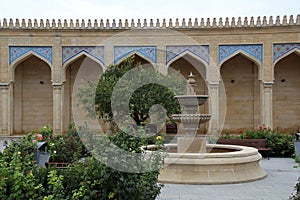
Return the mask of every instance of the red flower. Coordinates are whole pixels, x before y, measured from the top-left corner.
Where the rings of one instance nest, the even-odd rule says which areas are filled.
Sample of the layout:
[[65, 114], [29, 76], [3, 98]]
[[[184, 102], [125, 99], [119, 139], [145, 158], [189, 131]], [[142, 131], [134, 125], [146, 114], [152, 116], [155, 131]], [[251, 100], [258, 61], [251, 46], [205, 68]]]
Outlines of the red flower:
[[41, 141], [43, 138], [42, 134], [37, 134], [38, 140], [39, 141]]
[[243, 130], [240, 130], [239, 133], [243, 133]]
[[75, 132], [77, 130], [75, 126], [73, 129]]

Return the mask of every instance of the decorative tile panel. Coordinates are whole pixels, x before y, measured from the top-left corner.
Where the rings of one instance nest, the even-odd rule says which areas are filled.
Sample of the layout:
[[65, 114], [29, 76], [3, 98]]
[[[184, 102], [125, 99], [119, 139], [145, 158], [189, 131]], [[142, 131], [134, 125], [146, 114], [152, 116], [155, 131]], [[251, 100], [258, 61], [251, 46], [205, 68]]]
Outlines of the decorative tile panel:
[[38, 55], [42, 57], [52, 64], [52, 47], [47, 47], [49, 46], [44, 47], [34, 46], [10, 46], [9, 49], [9, 60], [10, 64], [12, 63], [19, 58], [23, 56], [29, 52], [33, 52]]
[[209, 64], [209, 46], [207, 45], [189, 45], [185, 46], [167, 46], [166, 51], [166, 64], [168, 64], [171, 60], [185, 52], [189, 52], [198, 57], [204, 61], [208, 64]]
[[263, 45], [261, 44], [246, 44], [244, 45], [220, 45], [219, 48], [219, 64], [222, 63], [232, 56], [234, 54], [238, 52], [243, 52], [253, 57], [259, 61], [261, 64], [263, 61]]
[[279, 60], [287, 54], [292, 51], [296, 49], [300, 50], [300, 43], [285, 43], [281, 44], [273, 44], [273, 63], [274, 63]]
[[83, 52], [91, 56], [102, 63], [104, 63], [104, 47], [102, 46], [65, 46], [63, 47], [62, 48], [62, 62], [63, 64], [77, 55]]
[[134, 53], [138, 53], [145, 57], [150, 61], [154, 63], [156, 63], [157, 60], [156, 55], [156, 47], [150, 46], [146, 47], [142, 46], [117, 46], [115, 47], [114, 48], [114, 54], [115, 60], [114, 58], [114, 63], [117, 63], [121, 61], [121, 60]]

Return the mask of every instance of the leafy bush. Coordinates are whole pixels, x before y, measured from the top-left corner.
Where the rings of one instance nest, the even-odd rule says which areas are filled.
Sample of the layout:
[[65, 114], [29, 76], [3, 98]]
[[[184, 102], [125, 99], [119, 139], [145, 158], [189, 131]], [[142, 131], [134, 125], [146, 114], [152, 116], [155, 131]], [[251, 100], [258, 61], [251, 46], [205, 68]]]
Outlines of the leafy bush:
[[300, 200], [300, 178], [298, 178], [298, 181], [296, 185], [295, 186], [296, 193], [289, 197], [291, 198], [288, 199], [293, 200]]
[[273, 133], [271, 133], [267, 139], [268, 144], [271, 149], [271, 155], [275, 157], [290, 157], [294, 156], [295, 151], [294, 142], [294, 138], [292, 135], [275, 132]]
[[231, 138], [252, 139], [267, 139], [267, 143], [269, 147], [271, 150], [271, 155], [269, 156], [276, 157], [293, 157], [294, 155], [295, 150], [294, 143], [294, 136], [290, 134], [271, 131], [271, 130], [266, 128], [260, 125], [257, 129], [253, 130], [249, 130], [247, 131], [241, 130], [239, 134], [231, 134], [228, 132], [220, 138]]
[[10, 144], [9, 148], [5, 149], [3, 153], [0, 154], [0, 199], [12, 199], [16, 200], [20, 199], [38, 199], [38, 192], [42, 186], [37, 182], [33, 173], [33, 169], [35, 166], [33, 159], [34, 157], [33, 153], [35, 145], [31, 141], [31, 137], [29, 134], [29, 138], [25, 138], [19, 143], [14, 143]]
[[[159, 168], [162, 164], [162, 157], [158, 153], [151, 162], [157, 166], [157, 170], [133, 173], [121, 171], [117, 169], [113, 169], [89, 154], [86, 149], [81, 149], [84, 147], [78, 138], [78, 134], [74, 125], [71, 125], [68, 134], [62, 136], [54, 135], [52, 129], [46, 126], [36, 133], [32, 132], [17, 143], [12, 143], [0, 155], [0, 199], [30, 199], [37, 200], [86, 199], [112, 199], [116, 200], [131, 199], [154, 199], [158, 196], [163, 185], [157, 183], [159, 172]], [[34, 159], [34, 150], [36, 146], [36, 141], [48, 141], [50, 145], [49, 151], [57, 150], [57, 157], [53, 157], [54, 160], [66, 158], [59, 152], [69, 145], [67, 153], [71, 158], [67, 160], [68, 162], [86, 155], [85, 162], [73, 162], [70, 166], [65, 169], [53, 168], [41, 168], [37, 169]], [[98, 142], [108, 141], [131, 153], [142, 152], [141, 146], [147, 145], [148, 138], [144, 137], [135, 137], [121, 131], [115, 134], [101, 138]], [[164, 139], [159, 135], [156, 139], [156, 144], [161, 145]], [[134, 166], [136, 163], [126, 163], [127, 166]], [[147, 132], [139, 131], [138, 133], [144, 134]], [[51, 148], [51, 143], [55, 144]]]

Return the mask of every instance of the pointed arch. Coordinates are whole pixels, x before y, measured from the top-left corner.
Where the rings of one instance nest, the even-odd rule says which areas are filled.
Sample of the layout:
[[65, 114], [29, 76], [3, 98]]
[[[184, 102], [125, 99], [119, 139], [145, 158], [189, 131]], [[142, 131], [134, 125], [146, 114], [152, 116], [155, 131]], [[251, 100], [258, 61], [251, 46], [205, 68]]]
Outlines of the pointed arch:
[[300, 70], [300, 51], [295, 49], [292, 50], [283, 54], [278, 61], [274, 64], [273, 69], [273, 77], [274, 83], [272, 87], [272, 105], [273, 127], [276, 128], [282, 132], [289, 132], [293, 130], [299, 129], [300, 111], [300, 82], [299, 78]]
[[300, 49], [296, 48], [294, 48], [291, 50], [286, 52], [279, 57], [275, 60], [274, 61], [273, 66], [274, 68], [276, 64], [281, 60], [290, 55], [294, 53], [300, 56]]
[[12, 104], [12, 108], [11, 113], [14, 119], [13, 124], [13, 132], [20, 134], [27, 133], [31, 130], [37, 130], [42, 126], [46, 124], [53, 125], [53, 85], [51, 68], [47, 62], [46, 62], [38, 56], [29, 54], [25, 56], [18, 62], [12, 63], [11, 71], [13, 70], [12, 74], [13, 86], [12, 91], [13, 95]]
[[[195, 76], [194, 78], [196, 82], [196, 86], [194, 92], [198, 95], [210, 95], [210, 89], [208, 86], [208, 82], [209, 77], [208, 72], [208, 66], [206, 62], [201, 58], [193, 53], [189, 51], [185, 51], [179, 54], [168, 62], [166, 69], [167, 73], [170, 74], [174, 72], [175, 71], [177, 71], [187, 80], [190, 73], [191, 73]], [[199, 112], [202, 113], [210, 113], [210, 100], [208, 100], [204, 105], [199, 107]], [[209, 123], [204, 123], [206, 124], [201, 125], [198, 130], [197, 132], [200, 133], [206, 133], [209, 128]]]
[[103, 71], [107, 70], [106, 69], [106, 68], [103, 62], [102, 62], [96, 58], [89, 54], [84, 51], [81, 52], [77, 54], [73, 57], [66, 61], [63, 65], [63, 82], [67, 81], [66, 80], [66, 71], [69, 66], [76, 61], [83, 57], [86, 57], [90, 59], [98, 64], [102, 67]]
[[10, 81], [13, 82], [15, 81], [15, 70], [17, 66], [28, 59], [32, 56], [33, 56], [44, 62], [50, 67], [51, 73], [51, 82], [53, 79], [53, 65], [48, 60], [43, 57], [32, 51], [30, 51], [28, 52], [16, 59], [10, 64], [9, 73], [10, 77]]
[[154, 66], [157, 60], [156, 46], [115, 46], [114, 49], [114, 64], [118, 64], [124, 60], [125, 59], [134, 54], [136, 54], [143, 58], [147, 61]]
[[256, 125], [260, 123], [260, 107], [261, 101], [260, 92], [259, 69], [256, 63], [248, 57], [243, 55], [242, 53], [238, 53], [223, 63], [220, 67], [220, 72], [224, 84], [226, 97], [226, 111], [225, 116], [224, 131], [237, 132], [244, 128], [249, 129], [254, 129]]
[[[84, 87], [91, 81], [96, 82], [102, 74], [104, 70], [103, 64], [97, 59], [85, 52], [81, 52], [75, 56], [63, 65], [63, 85], [62, 83], [63, 91], [62, 93], [63, 97], [63, 107], [62, 109], [64, 114], [62, 118], [62, 129], [64, 133], [68, 131], [68, 126], [74, 119], [74, 113], [78, 112], [77, 104], [79, 103], [76, 94], [79, 88]], [[83, 112], [78, 115], [86, 116], [86, 113]]]
[[195, 69], [200, 72], [202, 71], [199, 67], [193, 60], [189, 60], [189, 56], [190, 57], [195, 60], [199, 62], [204, 66], [205, 72], [204, 76], [200, 73], [203, 77], [203, 79], [207, 79], [211, 76], [209, 76], [208, 63], [204, 60], [198, 56], [191, 52], [187, 50], [179, 54], [172, 59], [167, 63], [167, 69], [169, 68], [171, 64], [175, 62], [177, 60], [181, 58], [185, 59], [191, 64], [192, 64]]
[[258, 68], [258, 80], [263, 80], [264, 75], [262, 74], [264, 74], [264, 70], [263, 70], [261, 61], [256, 58], [253, 56], [249, 54], [242, 50], [239, 50], [227, 57], [219, 63], [219, 69], [221, 69], [222, 65], [227, 61], [232, 58], [238, 55], [241, 55], [247, 59], [253, 62]]
[[155, 66], [155, 63], [147, 57], [135, 50], [133, 51], [132, 51], [123, 57], [116, 61], [115, 59], [115, 64], [119, 64], [121, 63], [128, 58], [132, 56], [136, 55], [140, 57], [149, 63], [153, 66]]

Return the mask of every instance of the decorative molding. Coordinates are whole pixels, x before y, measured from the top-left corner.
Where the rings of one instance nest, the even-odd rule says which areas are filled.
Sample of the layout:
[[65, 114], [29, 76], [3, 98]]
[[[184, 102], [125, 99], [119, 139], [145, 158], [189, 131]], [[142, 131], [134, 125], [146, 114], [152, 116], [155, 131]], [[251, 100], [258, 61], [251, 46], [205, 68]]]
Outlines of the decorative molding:
[[104, 47], [102, 46], [63, 46], [62, 49], [62, 64], [64, 64], [71, 59], [78, 55], [82, 53], [89, 55], [99, 61], [103, 64], [104, 64]]
[[264, 87], [267, 88], [271, 88], [273, 86], [274, 82], [263, 82]]
[[219, 48], [219, 62], [220, 66], [222, 64], [229, 58], [236, 54], [241, 52], [246, 54], [253, 58], [259, 62], [259, 64], [262, 64], [263, 60], [263, 45], [261, 44], [243, 44], [241, 45], [220, 45]]
[[63, 84], [61, 83], [52, 83], [52, 86], [55, 87], [62, 87]]
[[157, 59], [157, 56], [156, 47], [152, 46], [115, 46], [114, 49], [114, 63], [118, 63], [128, 56], [133, 54], [135, 53], [139, 54], [147, 59], [149, 62], [156, 63]]
[[290, 53], [295, 50], [295, 49], [300, 51], [300, 43], [281, 43], [279, 44], [273, 44], [273, 64], [274, 64], [280, 60], [282, 58]]
[[52, 47], [46, 46], [10, 46], [9, 49], [9, 63], [11, 64], [18, 59], [22, 57], [26, 54], [30, 52], [34, 53], [48, 61], [51, 65], [52, 63]]
[[286, 16], [277, 16], [276, 19], [271, 16], [267, 19], [267, 16], [262, 17], [258, 16], [257, 18], [251, 17], [252, 18], [245, 17], [243, 20], [241, 17], [235, 18], [236, 17], [230, 18], [226, 17], [223, 21], [223, 17], [218, 20], [215, 18], [212, 19], [208, 18], [206, 19], [202, 18], [198, 20], [198, 18], [192, 19], [191, 18], [187, 19], [184, 18], [180, 20], [176, 19], [175, 21], [163, 19], [163, 20], [158, 19], [156, 20], [150, 19], [139, 20], [141, 19], [133, 20], [128, 20], [128, 19], [116, 21], [115, 19], [111, 20], [96, 19], [93, 21], [90, 19], [86, 20], [82, 19], [83, 20], [75, 19], [77, 20], [69, 19], [71, 20], [63, 19], [53, 20], [45, 19], [47, 20], [39, 19], [41, 20], [33, 19], [23, 20], [15, 19], [16, 20], [4, 18], [0, 23], [0, 29], [51, 29], [55, 30], [72, 29], [118, 29], [134, 29], [157, 28], [191, 29], [192, 28], [218, 28], [216, 27], [225, 28], [231, 28], [256, 27], [289, 26], [300, 25], [300, 15], [294, 16], [292, 15], [288, 17]]
[[194, 55], [202, 60], [207, 64], [209, 64], [209, 46], [207, 45], [185, 45], [181, 46], [177, 45], [179, 46], [167, 46], [166, 49], [166, 64], [167, 64], [171, 61], [178, 56], [188, 52]]
[[0, 87], [3, 88], [8, 88], [10, 84], [11, 83], [0, 83]]

